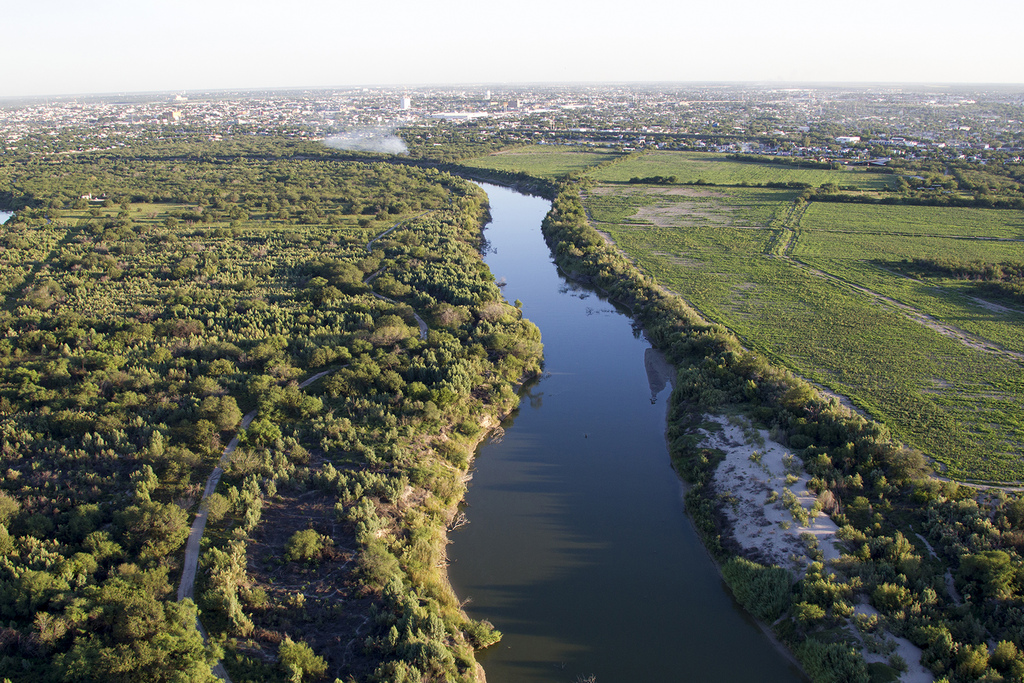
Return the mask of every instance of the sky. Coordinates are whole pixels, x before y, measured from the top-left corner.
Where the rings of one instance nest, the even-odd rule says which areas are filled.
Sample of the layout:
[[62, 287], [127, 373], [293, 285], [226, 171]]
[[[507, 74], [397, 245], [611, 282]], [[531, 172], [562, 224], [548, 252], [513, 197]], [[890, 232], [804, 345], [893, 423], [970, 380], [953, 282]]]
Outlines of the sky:
[[913, 0], [864, 0], [854, 3], [801, 0], [620, 0], [523, 0], [501, 3], [490, 0], [185, 0], [6, 0], [0, 49], [0, 97], [95, 93], [396, 85], [611, 82], [740, 82], [1024, 83], [1024, 51], [1018, 34], [1024, 23], [1024, 4], [1017, 0], [977, 0], [969, 4]]

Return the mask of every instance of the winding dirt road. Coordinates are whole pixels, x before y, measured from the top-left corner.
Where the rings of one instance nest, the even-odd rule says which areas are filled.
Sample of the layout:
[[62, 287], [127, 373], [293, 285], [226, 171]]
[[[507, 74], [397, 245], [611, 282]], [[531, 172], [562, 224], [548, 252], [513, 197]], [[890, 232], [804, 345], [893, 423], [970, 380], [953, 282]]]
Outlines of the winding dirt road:
[[[203, 495], [187, 541], [182, 574], [177, 596], [178, 601], [194, 597], [194, 584], [197, 572], [202, 538], [208, 518], [208, 498], [215, 490], [232, 455], [238, 445], [241, 432], [246, 429], [257, 415], [257, 411], [253, 410], [243, 417], [238, 432], [225, 448], [217, 465], [207, 480]], [[212, 669], [214, 674], [228, 683], [232, 683], [222, 663], [218, 662]], [[300, 384], [299, 388], [304, 388], [321, 378], [332, 373], [335, 369], [330, 369], [312, 376]], [[197, 628], [203, 637], [204, 641], [208, 641], [208, 635], [197, 617]]]

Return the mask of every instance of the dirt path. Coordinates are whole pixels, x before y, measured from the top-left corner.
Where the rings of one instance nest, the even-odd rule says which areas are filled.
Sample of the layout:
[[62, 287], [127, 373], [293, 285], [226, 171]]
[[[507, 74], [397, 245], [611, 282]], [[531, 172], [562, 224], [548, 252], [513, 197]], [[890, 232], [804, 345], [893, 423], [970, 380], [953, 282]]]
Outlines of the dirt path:
[[[413, 310], [413, 315], [418, 325], [420, 339], [425, 341], [428, 337], [429, 329], [425, 321]], [[376, 293], [371, 290], [371, 294], [378, 299], [397, 305], [399, 302], [380, 294]]]
[[378, 241], [397, 229], [431, 212], [429, 211], [425, 211], [420, 214], [411, 218], [395, 223], [394, 225], [375, 236], [368, 242], [365, 248], [367, 252], [371, 252], [374, 244]]
[[255, 410], [246, 414], [242, 419], [239, 431], [226, 446], [216, 467], [208, 478], [200, 504], [199, 510], [194, 521], [187, 541], [182, 578], [178, 592], [178, 601], [193, 597], [195, 576], [197, 571], [201, 539], [204, 532], [208, 516], [207, 501], [218, 485], [224, 470], [238, 444], [241, 431], [247, 428], [257, 414]]
[[[397, 301], [373, 291], [371, 282], [385, 270], [382, 268], [368, 275], [364, 278], [363, 283], [371, 288], [371, 294], [378, 299], [397, 305]], [[408, 220], [400, 222], [376, 236], [367, 243], [366, 248], [368, 252], [372, 251], [372, 247], [375, 242], [398, 228], [415, 219], [408, 219]], [[425, 321], [413, 310], [413, 315], [419, 327], [419, 331], [420, 339], [425, 341], [428, 337], [429, 329]], [[414, 218], [418, 218], [430, 212], [424, 212]]]
[[[197, 572], [202, 538], [208, 518], [208, 498], [216, 489], [232, 454], [236, 450], [241, 432], [247, 428], [256, 417], [257, 411], [253, 410], [243, 417], [238, 431], [224, 450], [218, 464], [208, 478], [196, 517], [193, 523], [187, 540], [181, 580], [177, 596], [178, 601], [194, 597], [194, 584]], [[231, 683], [231, 680], [220, 661], [212, 669], [214, 674], [226, 682]], [[335, 371], [331, 369], [317, 373], [300, 384], [300, 389]], [[204, 642], [208, 641], [208, 635], [197, 617], [197, 628], [203, 636]]]
[[[246, 414], [242, 419], [239, 431], [225, 448], [218, 464], [208, 478], [196, 517], [192, 525], [187, 542], [181, 581], [177, 597], [178, 601], [194, 597], [194, 583], [197, 571], [202, 538], [208, 518], [207, 501], [218, 485], [224, 470], [238, 444], [240, 432], [248, 427], [257, 414], [255, 410]], [[226, 682], [231, 683], [231, 679], [220, 661], [212, 669], [214, 674]], [[208, 642], [208, 636], [197, 616], [196, 626], [203, 638], [204, 642]]]
[[1024, 353], [1008, 350], [995, 342], [952, 325], [940, 321], [932, 316], [922, 312], [912, 306], [841, 277], [816, 269], [795, 258], [787, 258], [791, 263], [819, 277], [839, 283], [871, 297], [878, 301], [894, 307], [909, 319], [933, 330], [974, 350], [1001, 356], [1018, 361], [1024, 361]]

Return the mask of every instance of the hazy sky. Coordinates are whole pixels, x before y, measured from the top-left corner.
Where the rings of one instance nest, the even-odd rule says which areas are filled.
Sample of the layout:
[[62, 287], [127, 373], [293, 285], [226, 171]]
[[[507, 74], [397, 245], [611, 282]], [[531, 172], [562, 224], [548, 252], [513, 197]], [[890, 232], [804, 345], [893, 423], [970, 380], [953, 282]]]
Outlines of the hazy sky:
[[4, 8], [0, 49], [0, 97], [40, 94], [353, 85], [613, 81], [803, 81], [1024, 83], [1024, 51], [1019, 32], [1024, 23], [1024, 4], [1018, 0], [984, 0], [963, 4], [895, 0], [843, 3], [820, 0], [626, 0], [618, 1], [522, 0], [504, 3], [482, 0], [292, 0], [288, 3], [260, 0], [9, 0]]

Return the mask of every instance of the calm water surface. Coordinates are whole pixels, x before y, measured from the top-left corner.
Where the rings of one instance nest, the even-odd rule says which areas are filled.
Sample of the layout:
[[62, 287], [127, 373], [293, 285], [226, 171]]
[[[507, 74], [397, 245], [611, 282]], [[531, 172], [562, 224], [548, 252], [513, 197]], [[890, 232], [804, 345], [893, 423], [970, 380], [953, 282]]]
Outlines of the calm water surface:
[[487, 184], [493, 220], [484, 233], [491, 245], [485, 258], [509, 300], [521, 299], [525, 315], [540, 327], [545, 345], [545, 375], [525, 390], [518, 413], [506, 423], [504, 440], [480, 447], [465, 510], [471, 523], [452, 534], [450, 571], [454, 588], [474, 618], [491, 620], [504, 634], [503, 641], [480, 654], [489, 682], [575, 681], [591, 676], [599, 683], [626, 681], [800, 681], [800, 677], [751, 620], [736, 607], [685, 515], [682, 486], [670, 466], [664, 436], [668, 391], [657, 373], [645, 370], [653, 361], [650, 345], [636, 335], [628, 317], [591, 292], [560, 277], [538, 227], [550, 203]]

